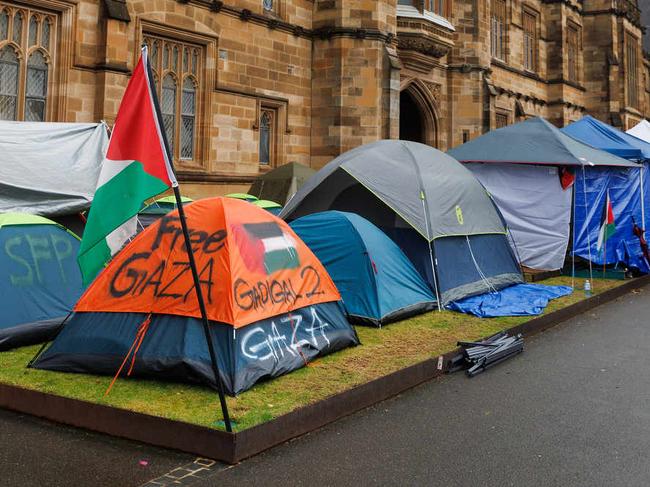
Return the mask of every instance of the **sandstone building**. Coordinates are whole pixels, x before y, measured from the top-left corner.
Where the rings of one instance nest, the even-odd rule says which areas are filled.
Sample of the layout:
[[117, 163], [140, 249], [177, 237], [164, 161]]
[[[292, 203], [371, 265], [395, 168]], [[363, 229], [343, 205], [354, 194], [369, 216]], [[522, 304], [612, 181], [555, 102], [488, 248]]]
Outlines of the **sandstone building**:
[[275, 166], [294, 160], [318, 168], [347, 149], [381, 138], [402, 138], [421, 141], [444, 150], [491, 129], [538, 114], [561, 126], [588, 113], [624, 129], [650, 114], [650, 63], [643, 57], [641, 15], [636, 0], [23, 0], [19, 2], [0, 1], [0, 119], [85, 122], [114, 119], [123, 92], [143, 41], [149, 45], [167, 134], [172, 141], [175, 163], [189, 195], [200, 196], [246, 188], [254, 176]]

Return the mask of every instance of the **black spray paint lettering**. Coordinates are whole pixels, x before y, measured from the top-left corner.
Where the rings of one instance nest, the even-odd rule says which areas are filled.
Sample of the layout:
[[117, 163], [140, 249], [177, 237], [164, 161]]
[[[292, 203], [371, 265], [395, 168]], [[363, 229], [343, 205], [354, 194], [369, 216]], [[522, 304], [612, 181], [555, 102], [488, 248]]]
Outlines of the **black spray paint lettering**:
[[265, 308], [269, 303], [274, 304], [286, 304], [293, 305], [303, 296], [296, 293], [290, 279], [280, 280], [271, 280], [259, 281], [252, 285], [242, 278], [238, 278], [235, 282], [233, 287], [235, 300], [236, 305], [242, 310], [247, 311], [252, 309], [256, 310]]
[[314, 307], [310, 307], [307, 319], [303, 319], [301, 314], [286, 315], [280, 318], [280, 323], [285, 325], [289, 322], [293, 330], [289, 341], [285, 333], [280, 333], [274, 321], [271, 322], [270, 330], [265, 330], [262, 326], [257, 326], [250, 329], [246, 328], [240, 342], [241, 353], [250, 360], [263, 361], [272, 359], [276, 362], [288, 355], [297, 356], [303, 348], [314, 348], [318, 350], [331, 347], [331, 343], [327, 336], [326, 329], [331, 326], [321, 318]]
[[[201, 230], [197, 230], [190, 228], [189, 232], [192, 249], [196, 252], [201, 252], [204, 254], [212, 254], [222, 249], [225, 245], [226, 231], [222, 229], [216, 231], [211, 234]], [[152, 251], [157, 250], [160, 246], [165, 235], [172, 235], [172, 240], [169, 248], [173, 250], [178, 242], [182, 247], [181, 251], [185, 252], [185, 244], [182, 239], [183, 234], [179, 217], [166, 215], [160, 219], [155, 238], [151, 246]]]
[[[168, 282], [162, 287], [162, 280], [168, 263], [163, 259], [154, 270], [150, 273], [148, 269], [139, 267], [141, 261], [146, 262], [152, 252], [144, 252], [131, 254], [120, 266], [112, 277], [109, 288], [110, 295], [117, 299], [128, 295], [133, 296], [139, 296], [150, 291], [152, 296], [156, 298], [170, 298], [177, 299], [182, 297], [185, 303], [194, 288], [193, 282], [183, 281], [179, 279], [190, 270], [189, 261], [176, 261], [171, 263], [173, 270]], [[199, 272], [199, 283], [205, 288], [208, 303], [212, 303], [212, 294], [214, 283], [214, 260], [210, 257]], [[123, 275], [127, 280], [127, 284], [120, 288], [117, 283]]]

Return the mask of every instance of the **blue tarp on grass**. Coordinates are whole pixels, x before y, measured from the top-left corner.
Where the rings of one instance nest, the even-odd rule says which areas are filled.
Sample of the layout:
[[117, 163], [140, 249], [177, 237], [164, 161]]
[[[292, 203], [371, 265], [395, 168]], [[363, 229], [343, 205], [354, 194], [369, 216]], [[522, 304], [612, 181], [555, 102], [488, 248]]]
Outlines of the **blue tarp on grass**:
[[539, 315], [544, 311], [550, 300], [571, 294], [573, 289], [567, 286], [552, 286], [537, 284], [518, 284], [506, 288], [496, 293], [488, 293], [463, 299], [450, 303], [447, 307], [448, 309], [484, 318], [507, 316], [518, 316]]

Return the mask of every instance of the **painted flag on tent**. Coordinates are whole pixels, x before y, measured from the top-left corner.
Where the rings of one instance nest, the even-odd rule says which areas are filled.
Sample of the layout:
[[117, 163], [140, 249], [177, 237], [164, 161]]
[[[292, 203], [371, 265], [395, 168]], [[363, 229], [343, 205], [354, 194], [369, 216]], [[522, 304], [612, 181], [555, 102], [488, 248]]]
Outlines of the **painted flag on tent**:
[[603, 211], [597, 244], [597, 251], [600, 252], [607, 240], [614, 234], [616, 229], [613, 209], [608, 190], [607, 192], [605, 206]]
[[293, 237], [283, 231], [281, 227], [274, 222], [244, 224], [238, 228], [234, 228], [234, 236], [244, 263], [249, 271], [269, 275], [280, 270], [297, 268], [300, 264], [295, 241]]
[[158, 104], [149, 66], [147, 48], [143, 45], [141, 57], [128, 84], [119, 109], [81, 243], [78, 259], [85, 283], [92, 281], [106, 263], [136, 231], [137, 215], [143, 202], [178, 185], [169, 159], [159, 114]]

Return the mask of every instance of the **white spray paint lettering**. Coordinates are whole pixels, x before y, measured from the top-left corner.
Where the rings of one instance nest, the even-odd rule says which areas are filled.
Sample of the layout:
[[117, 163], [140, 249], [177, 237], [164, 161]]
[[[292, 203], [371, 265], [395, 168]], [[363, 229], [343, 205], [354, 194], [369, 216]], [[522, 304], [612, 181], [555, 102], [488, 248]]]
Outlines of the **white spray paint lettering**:
[[[311, 307], [307, 322], [300, 314], [285, 316], [280, 319], [281, 324], [291, 324], [293, 331], [289, 342], [287, 335], [279, 331], [275, 321], [272, 321], [270, 330], [266, 331], [260, 325], [249, 330], [243, 334], [240, 344], [242, 354], [250, 360], [265, 361], [273, 358], [276, 362], [285, 357], [285, 353], [295, 357], [299, 354], [301, 348], [312, 346], [318, 349], [320, 338], [325, 342], [325, 347], [329, 348], [331, 344], [326, 334], [326, 329], [331, 326], [320, 317], [315, 308]], [[297, 338], [300, 331], [306, 332], [308, 338]]]

